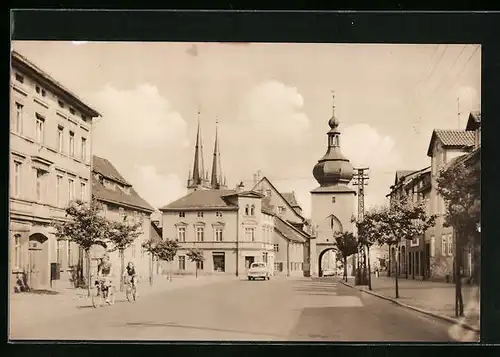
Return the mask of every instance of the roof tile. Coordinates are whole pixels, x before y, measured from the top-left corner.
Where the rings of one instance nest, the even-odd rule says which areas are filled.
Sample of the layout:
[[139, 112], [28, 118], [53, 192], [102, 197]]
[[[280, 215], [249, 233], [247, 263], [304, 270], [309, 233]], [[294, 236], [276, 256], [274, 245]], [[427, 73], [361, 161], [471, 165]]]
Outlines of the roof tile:
[[222, 197], [233, 194], [237, 191], [233, 190], [196, 190], [181, 198], [159, 209], [161, 210], [180, 209], [206, 208], [204, 209], [223, 208], [237, 208], [237, 206], [231, 203], [227, 200]]
[[118, 204], [126, 205], [153, 212], [154, 208], [150, 205], [142, 198], [138, 194], [130, 184], [123, 178], [112, 164], [107, 160], [101, 157], [93, 156], [93, 171], [109, 179], [120, 183], [130, 188], [130, 194], [126, 193], [119, 188], [115, 188], [115, 190], [108, 188], [101, 184], [98, 179], [93, 176], [92, 179], [92, 194], [99, 200], [109, 201]]
[[474, 146], [475, 140], [475, 135], [472, 131], [458, 130], [435, 130], [436, 135], [440, 140], [445, 147], [467, 147]]

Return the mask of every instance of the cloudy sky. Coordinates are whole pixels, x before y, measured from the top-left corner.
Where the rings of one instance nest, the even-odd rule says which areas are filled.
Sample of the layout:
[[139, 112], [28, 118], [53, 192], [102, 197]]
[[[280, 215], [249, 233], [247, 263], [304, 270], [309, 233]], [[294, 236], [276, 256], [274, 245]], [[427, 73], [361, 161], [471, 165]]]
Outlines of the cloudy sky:
[[481, 49], [475, 45], [388, 45], [176, 43], [36, 42], [16, 41], [13, 47], [85, 100], [104, 115], [94, 126], [93, 153], [109, 159], [147, 201], [158, 208], [184, 195], [188, 172], [192, 167], [198, 108], [200, 108], [206, 169], [210, 169], [216, 116], [219, 120], [220, 145], [223, 171], [231, 188], [242, 180], [250, 187], [253, 174], [259, 171], [273, 181], [281, 191], [295, 191], [306, 215], [310, 212], [310, 190], [318, 186], [312, 175], [312, 168], [326, 151], [326, 134], [332, 106], [331, 90], [335, 91], [336, 115], [340, 121], [342, 150], [355, 166], [369, 166], [370, 178], [366, 193], [366, 206], [383, 204], [396, 170], [419, 169], [431, 164], [426, 152], [433, 128], [459, 128], [457, 98], [460, 98], [461, 123], [460, 128], [464, 127], [468, 111], [480, 109]]

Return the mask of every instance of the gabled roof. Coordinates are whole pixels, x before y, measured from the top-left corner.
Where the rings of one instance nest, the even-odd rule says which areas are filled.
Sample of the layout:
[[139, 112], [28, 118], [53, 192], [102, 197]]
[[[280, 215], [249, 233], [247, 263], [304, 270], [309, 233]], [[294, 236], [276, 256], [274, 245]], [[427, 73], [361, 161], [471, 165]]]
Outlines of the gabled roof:
[[94, 155], [92, 164], [93, 166], [93, 172], [97, 173], [108, 179], [122, 184], [126, 186], [131, 186], [116, 169], [107, 159]]
[[398, 184], [400, 180], [416, 172], [418, 170], [398, 170], [400, 171], [396, 171], [395, 180], [394, 185]]
[[270, 198], [268, 197], [264, 197], [261, 202], [261, 208], [262, 212], [272, 215], [276, 215], [274, 213], [274, 206], [270, 204]]
[[481, 126], [481, 112], [479, 111], [471, 111], [470, 113], [466, 127], [467, 132], [468, 131], [472, 131], [475, 130], [479, 127]]
[[94, 109], [85, 103], [82, 99], [78, 98], [75, 94], [49, 75], [48, 73], [41, 69], [22, 55], [16, 51], [12, 50], [11, 53], [11, 61], [13, 67], [21, 67], [37, 77], [42, 79], [45, 82], [50, 85], [53, 90], [59, 94], [69, 99], [76, 104], [82, 109], [84, 110], [86, 115], [90, 115], [92, 117], [101, 117], [102, 115]]
[[211, 209], [231, 210], [239, 208], [238, 206], [229, 202], [230, 201], [224, 198], [238, 193], [234, 190], [218, 190], [213, 189], [209, 190], [196, 190], [181, 198], [161, 208], [160, 211], [179, 210]]
[[275, 225], [274, 229], [281, 235], [286, 239], [296, 242], [304, 243], [308, 237], [306, 233], [300, 231], [287, 222], [283, 220], [279, 217], [275, 215]]
[[154, 212], [154, 208], [150, 205], [142, 198], [137, 193], [130, 184], [126, 183], [125, 179], [121, 176], [111, 163], [107, 160], [94, 156], [94, 164], [97, 160], [100, 166], [96, 168], [95, 165], [93, 172], [100, 173], [104, 176], [109, 177], [100, 172], [111, 173], [117, 177], [111, 179], [120, 183], [124, 182], [124, 186], [128, 187], [130, 191], [130, 194], [124, 192], [121, 188], [117, 187], [114, 190], [106, 187], [92, 174], [92, 195], [99, 200], [109, 202], [120, 206], [125, 206], [150, 213]]
[[282, 195], [288, 202], [292, 207], [296, 207], [300, 208], [300, 206], [297, 201], [295, 195], [294, 191], [290, 192], [286, 192], [282, 193]]
[[267, 177], [263, 177], [257, 184], [256, 183], [252, 189], [252, 191], [256, 189], [256, 187], [264, 181], [266, 181], [271, 187], [283, 200], [289, 207], [300, 219], [305, 220], [305, 218], [294, 209], [294, 208], [289, 202], [282, 194], [279, 190], [276, 189], [276, 188]]
[[462, 130], [437, 130], [437, 129], [433, 131], [428, 149], [427, 156], [431, 157], [434, 146], [436, 140], [440, 140], [444, 148], [469, 148], [474, 146], [475, 140], [475, 136], [474, 132], [470, 131]]
[[266, 197], [264, 195], [258, 192], [252, 190], [248, 191], [236, 192], [238, 191], [230, 190], [232, 191], [228, 194], [224, 194], [223, 197], [237, 196], [240, 197], [260, 198]]

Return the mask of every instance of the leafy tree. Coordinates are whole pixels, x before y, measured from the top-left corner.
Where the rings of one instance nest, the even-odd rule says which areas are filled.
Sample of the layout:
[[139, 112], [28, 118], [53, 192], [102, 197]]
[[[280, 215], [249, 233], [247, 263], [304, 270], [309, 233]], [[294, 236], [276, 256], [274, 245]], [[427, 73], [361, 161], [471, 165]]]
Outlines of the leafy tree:
[[347, 281], [347, 258], [354, 254], [358, 251], [358, 243], [353, 233], [351, 232], [336, 232], [334, 236], [334, 244], [338, 252], [342, 255], [344, 266], [344, 280]]
[[149, 275], [149, 279], [150, 285], [153, 285], [153, 267], [154, 261], [157, 257], [156, 253], [157, 251], [157, 244], [161, 241], [150, 238], [150, 239], [142, 243], [142, 248], [147, 252], [150, 254]]
[[90, 248], [95, 245], [100, 245], [106, 248], [106, 240], [108, 225], [107, 220], [100, 214], [101, 210], [101, 206], [98, 201], [93, 198], [89, 204], [79, 200], [71, 202], [65, 210], [68, 221], [53, 221], [52, 225], [55, 229], [55, 236], [59, 239], [67, 239], [74, 242], [80, 246], [85, 253], [87, 264], [86, 274], [87, 280], [88, 296], [90, 296], [90, 267], [91, 263], [90, 258]]
[[[411, 240], [415, 237], [424, 235], [425, 231], [434, 225], [436, 217], [435, 215], [429, 216], [426, 213], [426, 201], [423, 200], [416, 202], [411, 201], [407, 196], [402, 196], [399, 200], [395, 200], [390, 207], [384, 207], [372, 215], [373, 219], [377, 222], [377, 240], [379, 244], [387, 244], [391, 253], [391, 246], [398, 246], [403, 240]], [[399, 298], [398, 280], [399, 270], [399, 261], [396, 262], [395, 287], [395, 297]]]
[[204, 261], [205, 260], [204, 255], [202, 250], [198, 248], [193, 248], [188, 251], [187, 255], [191, 262], [193, 262], [196, 264], [195, 273], [196, 278], [198, 275], [198, 267], [199, 263]]
[[[455, 165], [451, 165], [441, 170], [437, 179], [439, 195], [444, 199], [446, 207], [446, 212], [444, 216], [444, 225], [453, 227], [455, 239], [455, 255], [454, 259], [455, 281], [455, 310], [456, 316], [463, 316], [464, 312], [464, 308], [461, 287], [461, 282], [462, 254], [464, 247], [468, 246], [473, 248], [475, 259], [478, 259], [478, 252], [480, 245], [480, 233], [478, 227], [480, 220], [480, 168], [479, 163], [471, 165], [466, 165], [463, 161]], [[476, 282], [479, 282], [479, 270], [475, 270], [474, 274]]]
[[124, 255], [125, 250], [129, 247], [142, 232], [142, 220], [137, 222], [132, 222], [128, 221], [126, 215], [122, 221], [108, 221], [107, 238], [113, 245], [112, 251], [118, 250], [121, 262], [120, 275], [120, 291], [123, 291], [124, 287], [124, 277], [123, 277], [125, 268]]
[[378, 211], [373, 209], [364, 214], [363, 220], [359, 221], [356, 221], [357, 230], [358, 234], [358, 241], [360, 246], [367, 249], [368, 263], [368, 285], [370, 291], [372, 289], [371, 284], [371, 277], [370, 254], [370, 247], [380, 241], [382, 227], [381, 223], [377, 221], [377, 217]]
[[177, 253], [179, 246], [178, 242], [173, 240], [161, 240], [156, 243], [154, 250], [157, 257], [162, 260], [166, 261], [170, 263], [170, 269], [169, 278], [172, 282], [172, 263], [174, 258]]

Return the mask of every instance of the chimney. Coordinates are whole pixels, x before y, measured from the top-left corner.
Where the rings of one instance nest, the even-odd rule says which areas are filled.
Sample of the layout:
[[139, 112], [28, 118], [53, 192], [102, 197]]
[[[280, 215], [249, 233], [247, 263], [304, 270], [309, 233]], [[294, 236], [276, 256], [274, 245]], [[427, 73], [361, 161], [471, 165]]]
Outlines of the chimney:
[[236, 190], [238, 192], [242, 192], [244, 189], [244, 185], [242, 181], [239, 181], [241, 182], [237, 185]]

